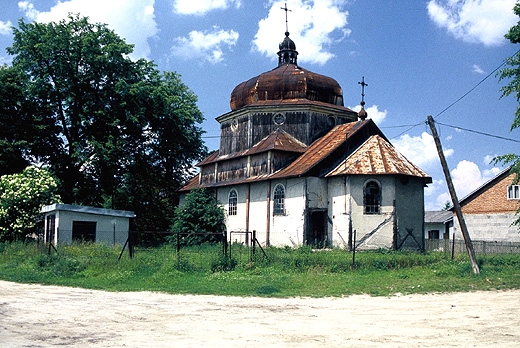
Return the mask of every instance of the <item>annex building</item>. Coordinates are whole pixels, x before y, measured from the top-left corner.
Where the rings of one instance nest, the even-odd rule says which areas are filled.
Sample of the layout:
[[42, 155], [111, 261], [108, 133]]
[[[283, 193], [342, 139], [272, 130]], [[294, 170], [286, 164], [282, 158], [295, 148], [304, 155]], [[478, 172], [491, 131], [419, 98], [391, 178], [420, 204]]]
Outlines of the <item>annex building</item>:
[[363, 109], [357, 113], [344, 106], [342, 88], [333, 78], [314, 73], [298, 65], [296, 46], [287, 31], [278, 51], [278, 66], [237, 85], [230, 95], [230, 111], [216, 118], [220, 125], [220, 147], [198, 164], [200, 172], [181, 189], [181, 196], [198, 187], [211, 190], [227, 211], [227, 231], [256, 231], [257, 240], [263, 245], [290, 246], [312, 245], [319, 247], [334, 247], [369, 249], [379, 248], [408, 249], [424, 249], [424, 186], [432, 181], [428, 175], [398, 152]]

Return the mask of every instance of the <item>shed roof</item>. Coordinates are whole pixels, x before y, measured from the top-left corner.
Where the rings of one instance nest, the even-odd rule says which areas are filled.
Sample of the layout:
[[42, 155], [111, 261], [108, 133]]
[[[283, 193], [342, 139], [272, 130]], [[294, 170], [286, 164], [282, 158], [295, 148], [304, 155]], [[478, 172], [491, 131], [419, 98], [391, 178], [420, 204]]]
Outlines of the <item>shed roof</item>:
[[445, 211], [425, 211], [425, 223], [445, 223], [451, 220], [453, 220], [453, 212], [449, 210]]
[[56, 211], [67, 211], [80, 213], [118, 217], [134, 218], [136, 214], [132, 211], [118, 210], [99, 208], [87, 206], [83, 206], [68, 204], [53, 204], [42, 207], [41, 213], [50, 213]]

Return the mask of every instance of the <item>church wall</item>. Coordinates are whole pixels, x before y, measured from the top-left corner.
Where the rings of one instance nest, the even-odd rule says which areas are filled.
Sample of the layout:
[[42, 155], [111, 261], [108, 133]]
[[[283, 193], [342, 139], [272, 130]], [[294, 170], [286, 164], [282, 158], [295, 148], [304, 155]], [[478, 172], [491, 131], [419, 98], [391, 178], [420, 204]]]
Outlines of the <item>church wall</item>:
[[[350, 178], [350, 183], [352, 199], [352, 230], [356, 232], [356, 244], [359, 249], [366, 249], [391, 248], [393, 239], [393, 226], [392, 221], [393, 203], [395, 196], [395, 184], [394, 176], [390, 175], [353, 175], [348, 177]], [[364, 188], [366, 183], [371, 180], [377, 181], [381, 188], [381, 202], [379, 214], [364, 214]], [[368, 235], [381, 225], [383, 224], [378, 230], [369, 237]]]
[[[412, 177], [396, 177], [395, 181], [396, 191], [396, 212], [398, 219], [398, 229], [399, 237], [397, 242], [399, 246], [404, 241], [401, 248], [408, 249], [424, 249], [424, 182], [420, 178]], [[408, 234], [410, 230], [414, 238]]]
[[[303, 225], [304, 221], [303, 214], [305, 204], [303, 191], [304, 185], [303, 179], [299, 178], [272, 182], [269, 212], [269, 237], [270, 245], [275, 246], [290, 246], [301, 245], [303, 242]], [[261, 182], [251, 183], [250, 188], [249, 231], [256, 231], [258, 240], [264, 247], [267, 243], [267, 195], [269, 183], [265, 181]], [[248, 184], [225, 187], [218, 188], [218, 200], [223, 206], [227, 213], [229, 211], [229, 191], [234, 188], [237, 192], [237, 215], [231, 216], [227, 214], [226, 225], [228, 231], [246, 231], [246, 211], [247, 209], [246, 200]], [[285, 215], [273, 215], [273, 199], [274, 189], [277, 184], [282, 184], [285, 188]], [[233, 241], [245, 243], [245, 235], [233, 234]]]
[[350, 179], [350, 177], [333, 177], [328, 179], [329, 209], [329, 217], [332, 221], [331, 231], [330, 233], [333, 246], [348, 249], [349, 231], [349, 226], [351, 211]]
[[[271, 213], [270, 244], [273, 246], [299, 246], [303, 244], [304, 236], [303, 237], [304, 227], [305, 194], [304, 190], [305, 184], [305, 178], [295, 178], [271, 182]], [[283, 184], [285, 188], [285, 215], [273, 216], [273, 195], [275, 187], [278, 183]]]

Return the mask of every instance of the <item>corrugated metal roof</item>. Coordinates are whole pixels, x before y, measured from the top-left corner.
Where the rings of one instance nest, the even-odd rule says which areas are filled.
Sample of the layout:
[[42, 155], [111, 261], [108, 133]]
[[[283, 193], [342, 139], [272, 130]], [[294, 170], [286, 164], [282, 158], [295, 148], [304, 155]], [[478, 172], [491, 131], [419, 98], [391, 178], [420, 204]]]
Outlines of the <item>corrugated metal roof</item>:
[[444, 223], [448, 221], [453, 219], [453, 212], [449, 210], [447, 211], [425, 211], [425, 223]]
[[285, 151], [290, 152], [303, 153], [307, 150], [307, 145], [297, 139], [285, 131], [280, 129], [277, 129], [259, 142], [250, 149], [246, 151], [246, 155], [254, 154], [272, 150]]
[[289, 166], [274, 174], [273, 178], [291, 177], [303, 175], [306, 172], [315, 166], [334, 151], [356, 132], [373, 121], [369, 120], [363, 121], [348, 123], [336, 126], [327, 134], [310, 145], [305, 153], [294, 161]]
[[[303, 154], [286, 167], [273, 174], [252, 177], [231, 182], [218, 182], [204, 185], [204, 187], [213, 187], [233, 185], [265, 180], [277, 179], [302, 176], [321, 163], [348, 140], [355, 138], [357, 134], [367, 134], [368, 139], [361, 145], [345, 160], [325, 176], [344, 175], [375, 174], [379, 175], [390, 174], [396, 174], [420, 177], [425, 179], [426, 183], [432, 183], [431, 178], [397, 151], [391, 145], [371, 119], [348, 123], [336, 126], [328, 133], [308, 146]], [[252, 148], [240, 154], [242, 156], [249, 152], [254, 153], [274, 148], [297, 152], [298, 146], [294, 141], [299, 142], [288, 134], [282, 131], [273, 133], [257, 144], [258, 149]], [[206, 164], [216, 161], [229, 159], [229, 156], [216, 157], [212, 155], [201, 163]], [[187, 191], [199, 186], [197, 180], [193, 179], [180, 190]]]
[[378, 135], [372, 135], [366, 141], [338, 166], [326, 175], [327, 177], [341, 175], [364, 174], [369, 175], [398, 174], [417, 177], [422, 177], [431, 183], [431, 178], [427, 174], [401, 154], [386, 140]]
[[308, 149], [306, 145], [285, 131], [280, 129], [278, 129], [273, 132], [261, 140], [251, 148], [243, 151], [227, 155], [219, 156], [219, 152], [215, 151], [206, 158], [197, 164], [198, 167], [212, 163], [231, 159], [251, 155], [273, 150], [297, 153], [304, 153]]

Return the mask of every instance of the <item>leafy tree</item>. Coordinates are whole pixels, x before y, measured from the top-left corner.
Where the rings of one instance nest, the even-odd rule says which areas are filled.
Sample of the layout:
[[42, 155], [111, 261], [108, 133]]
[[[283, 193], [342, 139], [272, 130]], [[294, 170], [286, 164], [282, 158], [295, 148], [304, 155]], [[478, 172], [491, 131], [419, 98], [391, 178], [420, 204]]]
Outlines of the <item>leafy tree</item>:
[[451, 207], [451, 203], [450, 201], [446, 201], [442, 209], [440, 210], [445, 211], [446, 211], [450, 210], [452, 206]]
[[[516, 99], [520, 102], [520, 51], [505, 60], [505, 68], [501, 69], [498, 75], [501, 80], [505, 79], [509, 80], [508, 84], [501, 88], [502, 96], [514, 95]], [[494, 159], [495, 163], [501, 162], [508, 165], [511, 165], [511, 173], [515, 174], [513, 184], [517, 184], [520, 179], [520, 155], [512, 153], [499, 156]], [[505, 38], [511, 41], [511, 43], [520, 43], [520, 20], [517, 24], [510, 28]], [[510, 131], [520, 128], [520, 103], [516, 111]], [[513, 11], [516, 15], [520, 16], [520, 1], [515, 4]], [[520, 225], [520, 206], [517, 212], [518, 217], [513, 224]]]
[[185, 202], [175, 209], [173, 229], [175, 239], [179, 234], [183, 245], [196, 245], [208, 242], [218, 242], [222, 241], [221, 233], [226, 230], [225, 219], [226, 219], [224, 210], [214, 197], [207, 190], [198, 188], [193, 190], [186, 195]]
[[40, 211], [42, 206], [60, 202], [60, 198], [57, 194], [58, 188], [58, 182], [47, 170], [29, 166], [22, 173], [0, 176], [0, 242], [23, 240], [29, 235], [37, 233], [38, 222], [41, 221]]
[[[134, 49], [105, 25], [89, 23], [88, 18], [70, 15], [66, 20], [45, 24], [20, 21], [14, 31], [14, 42], [7, 52], [14, 55], [12, 67], [4, 68], [6, 74], [0, 75], [0, 85], [13, 75], [19, 86], [5, 104], [24, 106], [15, 110], [0, 109], [2, 119], [10, 110], [14, 118], [24, 119], [24, 124], [35, 124], [31, 133], [13, 132], [15, 139], [9, 139], [14, 155], [27, 161], [45, 164], [60, 180], [60, 194], [65, 202], [132, 210], [136, 211], [138, 229], [167, 229], [177, 197], [175, 191], [185, 179], [193, 162], [202, 159], [207, 153], [201, 137], [204, 132], [197, 125], [203, 121], [202, 114], [196, 105], [197, 98], [182, 82], [178, 74], [171, 72], [160, 73], [153, 63], [142, 59], [133, 62], [128, 56]], [[13, 127], [19, 130], [20, 126], [13, 122]]]

